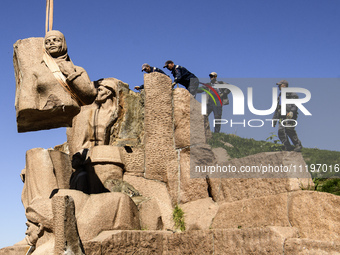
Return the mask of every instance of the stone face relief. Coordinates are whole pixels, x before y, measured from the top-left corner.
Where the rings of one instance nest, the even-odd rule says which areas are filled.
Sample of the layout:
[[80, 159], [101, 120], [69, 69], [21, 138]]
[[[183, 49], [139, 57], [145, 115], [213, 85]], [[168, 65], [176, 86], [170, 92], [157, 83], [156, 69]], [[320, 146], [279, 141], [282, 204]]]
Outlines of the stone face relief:
[[53, 30], [48, 32], [43, 40], [40, 38], [30, 38], [17, 41], [14, 45], [14, 55], [13, 59], [16, 79], [16, 102], [17, 122], [18, 132], [24, 132], [55, 128], [60, 127], [71, 126], [73, 117], [80, 111], [80, 106], [92, 103], [97, 93], [95, 86], [90, 80], [86, 72], [82, 67], [76, 66], [72, 63], [68, 54], [66, 42], [63, 33]]
[[68, 56], [66, 42], [64, 36], [60, 31], [53, 30], [46, 33], [44, 44], [45, 50], [43, 58], [45, 64], [51, 71], [60, 84], [60, 80], [64, 82], [64, 84], [61, 84], [76, 102], [80, 105], [91, 104], [96, 94], [96, 91], [93, 84], [90, 80], [85, 70], [82, 68], [74, 65]]

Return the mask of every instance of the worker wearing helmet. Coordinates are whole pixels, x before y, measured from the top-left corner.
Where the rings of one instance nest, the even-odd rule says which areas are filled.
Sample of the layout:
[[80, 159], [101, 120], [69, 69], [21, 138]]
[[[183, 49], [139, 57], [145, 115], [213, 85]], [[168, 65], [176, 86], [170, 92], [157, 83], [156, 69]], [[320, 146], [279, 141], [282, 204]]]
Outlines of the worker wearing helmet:
[[[274, 114], [273, 119], [273, 127], [275, 127], [278, 119], [279, 121], [278, 136], [283, 145], [286, 151], [291, 151], [293, 150], [297, 152], [301, 152], [302, 147], [301, 142], [298, 138], [295, 128], [296, 124], [296, 120], [298, 115], [298, 107], [294, 104], [287, 104], [286, 107], [287, 115], [281, 115], [281, 91], [278, 97], [277, 107]], [[275, 84], [279, 86], [280, 92], [282, 88], [288, 87], [288, 81], [282, 80]], [[285, 97], [288, 99], [298, 98], [298, 95], [296, 93], [288, 92]], [[290, 139], [294, 146], [291, 145], [289, 139]], [[284, 125], [282, 124], [284, 120]]]
[[[221, 81], [217, 81], [217, 73], [212, 71], [209, 75], [210, 79], [210, 84], [209, 84], [218, 94], [222, 102], [222, 106], [221, 104], [214, 92], [210, 94], [214, 97], [215, 101], [210, 97], [208, 97], [207, 102], [207, 113], [206, 118], [208, 118], [204, 121], [208, 121], [209, 115], [210, 115], [212, 111], [214, 115], [214, 119], [221, 119], [222, 117], [222, 107], [224, 105], [228, 105], [229, 103], [228, 95], [230, 92], [230, 90], [225, 88], [223, 89], [214, 88], [215, 86], [216, 85], [221, 84], [225, 84], [225, 82]], [[215, 134], [220, 132], [221, 125], [219, 122], [215, 124], [214, 130]], [[210, 91], [209, 87], [207, 89]]]
[[[167, 75], [162, 70], [156, 67], [153, 67], [146, 63], [145, 62], [142, 66], [142, 71], [141, 69], [142, 73], [144, 71], [147, 73], [158, 72], [162, 74]], [[139, 90], [144, 89], [144, 84], [140, 86], [135, 86], [134, 89]]]
[[176, 66], [172, 60], [168, 60], [167, 62], [166, 60], [164, 67], [162, 68], [167, 68], [172, 74], [174, 78], [174, 81], [173, 86], [177, 83], [183, 85], [195, 98], [199, 84], [199, 82], [198, 78], [184, 67], [177, 65]]

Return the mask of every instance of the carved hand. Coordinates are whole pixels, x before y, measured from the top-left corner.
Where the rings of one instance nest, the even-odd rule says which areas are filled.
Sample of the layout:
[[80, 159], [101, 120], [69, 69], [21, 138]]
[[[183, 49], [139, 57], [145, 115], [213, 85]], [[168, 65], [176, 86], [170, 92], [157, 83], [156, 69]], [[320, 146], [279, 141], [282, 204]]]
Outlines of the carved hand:
[[71, 63], [73, 62], [65, 61], [58, 64], [58, 65], [61, 72], [67, 77], [76, 71], [73, 64]]

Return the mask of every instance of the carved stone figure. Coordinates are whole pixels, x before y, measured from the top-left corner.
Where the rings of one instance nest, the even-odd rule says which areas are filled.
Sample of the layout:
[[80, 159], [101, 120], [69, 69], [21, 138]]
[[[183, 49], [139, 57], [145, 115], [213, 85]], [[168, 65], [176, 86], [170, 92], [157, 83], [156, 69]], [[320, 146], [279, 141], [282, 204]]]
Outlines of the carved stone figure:
[[89, 190], [89, 194], [108, 192], [108, 189], [104, 187], [104, 183], [108, 180], [117, 179], [122, 179], [124, 165], [121, 158], [119, 147], [110, 145], [110, 141], [114, 126], [118, 118], [119, 107], [118, 104], [118, 86], [120, 81], [114, 78], [108, 78], [97, 81], [98, 93], [96, 99], [91, 105], [83, 106], [80, 113], [73, 119], [73, 128], [68, 130], [68, 142], [71, 155], [84, 154], [84, 150], [88, 151], [84, 161], [84, 165], [86, 170]]
[[82, 106], [81, 111], [73, 120], [72, 127], [67, 129], [67, 141], [69, 154], [72, 156], [76, 154], [83, 155], [83, 150], [88, 150], [83, 165], [86, 170], [89, 190], [89, 194], [119, 190], [121, 180], [125, 171], [139, 175], [142, 170], [140, 166], [144, 160], [144, 151], [142, 143], [144, 136], [144, 101], [141, 95], [130, 90], [128, 84], [114, 78], [106, 78], [95, 82], [95, 84], [98, 89], [98, 94], [94, 102], [90, 105]]
[[63, 254], [60, 252], [52, 252], [57, 250], [64, 251], [71, 248], [74, 253], [66, 253], [69, 254], [83, 254], [81, 242], [85, 242], [91, 240], [103, 231], [112, 230], [136, 230], [140, 229], [139, 215], [137, 207], [130, 197], [121, 193], [111, 193], [87, 195], [79, 191], [64, 189], [55, 194], [52, 199], [43, 199], [34, 201], [26, 210], [27, 223], [26, 240], [27, 244], [33, 247], [33, 255]]
[[44, 199], [48, 199], [52, 196], [54, 191], [60, 189], [69, 189], [69, 183], [72, 172], [71, 163], [67, 154], [59, 151], [42, 149], [43, 148], [34, 148], [26, 152], [26, 168], [22, 171], [21, 176], [24, 185], [21, 199], [26, 210], [35, 200]]
[[[45, 52], [43, 58], [44, 62], [53, 74], [59, 83], [62, 81], [67, 84], [61, 86], [65, 87], [64, 88], [79, 105], [91, 104], [96, 94], [96, 91], [93, 84], [90, 80], [85, 70], [81, 67], [73, 65], [73, 64], [68, 55], [67, 50], [66, 42], [64, 36], [60, 31], [53, 30], [46, 33], [45, 40], [44, 39]], [[43, 86], [43, 83], [38, 85]]]
[[[59, 253], [53, 253], [53, 245], [59, 249], [65, 243], [69, 244], [73, 240], [75, 247], [72, 249], [79, 249], [77, 235], [83, 241], [90, 240], [104, 230], [127, 229], [140, 229], [138, 209], [129, 196], [121, 193], [111, 192], [88, 195], [80, 191], [68, 189], [71, 172], [71, 164], [68, 155], [59, 151], [40, 149], [42, 148], [36, 148], [28, 151], [26, 155], [26, 168], [21, 175], [24, 182], [24, 186], [22, 194], [22, 201], [25, 208], [27, 220], [26, 243], [34, 248], [33, 255], [61, 254]], [[88, 161], [97, 152], [88, 153]], [[95, 169], [95, 162], [86, 167]], [[98, 192], [91, 193], [102, 193], [97, 186], [89, 186], [96, 188]], [[69, 200], [65, 197], [71, 197], [74, 205], [70, 204]], [[117, 157], [117, 153], [112, 153], [113, 157]], [[63, 241], [58, 240], [63, 237]], [[106, 146], [108, 147], [117, 148], [112, 146]], [[89, 179], [93, 178], [91, 174]], [[64, 219], [68, 219], [66, 223]]]
[[26, 224], [27, 226], [26, 235], [25, 239], [28, 245], [32, 246], [33, 254], [53, 254], [54, 239], [53, 228], [54, 223], [53, 220], [52, 205], [49, 199], [36, 199], [31, 205], [26, 208], [26, 213], [25, 213], [27, 220]]
[[98, 93], [96, 99], [91, 105], [83, 106], [80, 113], [74, 118], [72, 128], [67, 131], [70, 151], [72, 155], [78, 151], [100, 145], [108, 145], [110, 141], [110, 135], [114, 124], [118, 117], [118, 106], [117, 89], [119, 80], [112, 78], [106, 78], [108, 79], [103, 79], [96, 82], [98, 87]]
[[14, 46], [14, 64], [17, 84], [16, 101], [18, 131], [23, 132], [54, 128], [64, 126], [71, 126], [72, 118], [80, 111], [80, 106], [92, 103], [97, 93], [95, 86], [90, 80], [86, 72], [82, 67], [76, 66], [71, 61], [67, 52], [67, 45], [63, 34], [55, 30], [47, 32], [43, 42], [38, 38], [31, 38], [23, 40], [19, 40]]

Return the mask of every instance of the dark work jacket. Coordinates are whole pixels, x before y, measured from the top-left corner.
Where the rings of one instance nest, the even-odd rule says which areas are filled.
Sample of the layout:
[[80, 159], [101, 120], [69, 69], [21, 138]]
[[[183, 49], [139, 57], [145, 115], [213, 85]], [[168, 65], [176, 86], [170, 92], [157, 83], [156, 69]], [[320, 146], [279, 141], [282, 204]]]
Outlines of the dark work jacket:
[[[280, 93], [277, 100], [277, 106], [274, 114], [273, 119], [285, 119], [286, 117], [286, 115], [281, 115], [281, 103], [280, 105], [281, 97], [281, 93]], [[294, 104], [287, 104], [286, 107], [286, 114], [290, 113], [288, 112], [293, 112], [293, 119], [296, 119], [297, 117], [298, 111], [298, 107]], [[287, 93], [286, 96], [287, 99], [295, 99], [299, 98], [297, 94], [295, 93]]]
[[151, 70], [150, 73], [154, 72], [158, 72], [163, 74], [166, 75], [164, 71], [156, 67], [151, 67], [150, 65]]
[[[154, 67], [150, 66], [150, 73], [154, 72], [158, 72], [165, 75], [167, 74], [162, 70], [156, 67]], [[144, 89], [144, 84], [140, 86], [140, 89]]]
[[174, 78], [174, 82], [177, 83], [178, 83], [184, 86], [188, 89], [188, 88], [190, 84], [190, 79], [193, 78], [197, 78], [194, 74], [189, 71], [184, 67], [177, 65], [175, 65], [171, 71]]

